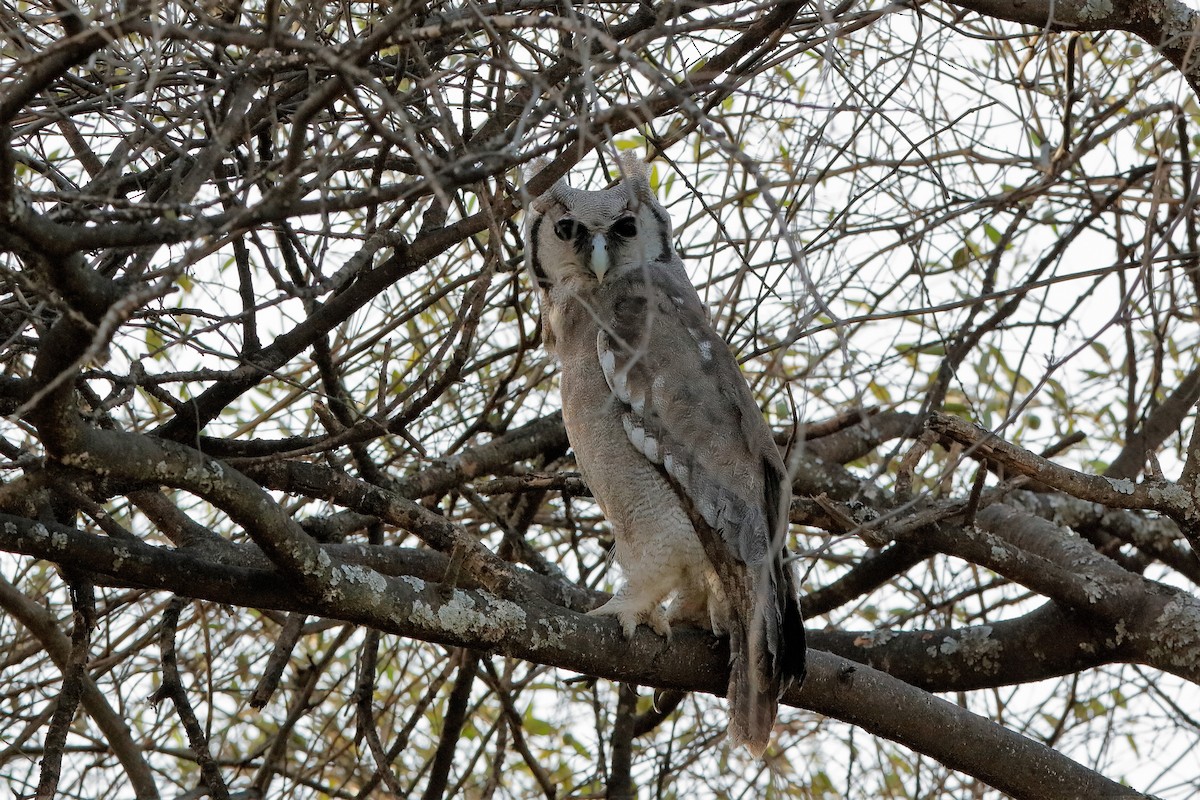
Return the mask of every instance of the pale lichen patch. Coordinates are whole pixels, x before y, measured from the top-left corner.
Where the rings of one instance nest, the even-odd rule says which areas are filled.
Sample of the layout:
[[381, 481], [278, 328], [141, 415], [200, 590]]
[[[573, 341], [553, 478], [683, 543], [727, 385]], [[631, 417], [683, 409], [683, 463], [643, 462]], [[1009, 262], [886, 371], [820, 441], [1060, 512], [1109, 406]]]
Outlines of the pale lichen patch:
[[1117, 621], [1114, 627], [1115, 635], [1105, 640], [1105, 646], [1111, 648], [1120, 646], [1128, 637], [1129, 633], [1124, 619]]
[[[531, 644], [538, 649], [545, 647], [560, 648], [565, 645], [565, 638], [571, 625], [564, 619], [556, 618], [538, 619], [538, 625], [533, 627], [531, 634]], [[543, 628], [544, 632], [538, 629]]]
[[1189, 598], [1177, 597], [1165, 605], [1148, 637], [1150, 643], [1148, 654], [1154, 662], [1190, 669], [1200, 662], [1200, 608]]
[[1095, 604], [1102, 600], [1107, 593], [1106, 587], [1092, 575], [1088, 575], [1084, 577], [1083, 588], [1083, 592], [1090, 604]]
[[1112, 488], [1119, 493], [1129, 495], [1134, 493], [1136, 486], [1133, 481], [1127, 478], [1115, 479], [1109, 478], [1105, 478]]
[[1114, 9], [1112, 0], [1087, 0], [1080, 9], [1079, 15], [1082, 20], [1091, 22], [1103, 19], [1112, 14]]
[[980, 670], [993, 673], [999, 668], [999, 655], [1003, 645], [991, 638], [993, 630], [988, 624], [974, 627], [961, 629], [956, 636], [947, 636], [937, 645], [926, 648], [929, 657], [946, 656], [957, 656], [964, 663]]
[[989, 624], [963, 629], [958, 640], [959, 649], [962, 659], [968, 664], [986, 671], [995, 672], [999, 667], [999, 657], [1002, 645], [992, 638], [993, 629]]
[[64, 465], [86, 468], [91, 460], [90, 454], [85, 451], [80, 452], [70, 453], [63, 456], [61, 460]]
[[1175, 483], [1163, 482], [1151, 487], [1149, 491], [1150, 499], [1156, 503], [1170, 507], [1184, 509], [1193, 505], [1193, 501], [1184, 488]]
[[423, 627], [430, 628], [434, 627], [436, 623], [436, 617], [433, 607], [421, 600], [415, 600], [409, 613], [409, 616], [414, 623]]
[[1177, 0], [1167, 0], [1163, 5], [1165, 13], [1155, 19], [1163, 24], [1163, 34], [1165, 39], [1177, 39], [1190, 38], [1197, 25], [1197, 15], [1196, 10]]
[[879, 516], [878, 512], [870, 506], [860, 501], [848, 501], [846, 504], [850, 511], [853, 519], [860, 524], [865, 524], [871, 522]]
[[422, 592], [425, 588], [426, 584], [424, 580], [418, 577], [409, 575], [399, 576], [401, 581], [408, 584], [416, 592]]
[[877, 630], [865, 632], [856, 636], [854, 642], [855, 646], [869, 648], [880, 646], [886, 644], [897, 636], [897, 632], [891, 629], [879, 629]]
[[517, 604], [494, 597], [484, 592], [475, 593], [479, 599], [462, 590], [453, 590], [449, 599], [436, 608], [425, 601], [418, 599], [413, 604], [410, 616], [415, 623], [447, 633], [464, 640], [480, 640], [491, 642], [525, 629], [527, 616], [525, 611]]
[[[377, 595], [381, 595], [387, 590], [387, 580], [377, 572], [358, 565], [341, 565], [335, 574], [340, 573], [341, 577], [348, 583], [361, 585], [365, 586]], [[323, 550], [320, 555], [325, 555]]]

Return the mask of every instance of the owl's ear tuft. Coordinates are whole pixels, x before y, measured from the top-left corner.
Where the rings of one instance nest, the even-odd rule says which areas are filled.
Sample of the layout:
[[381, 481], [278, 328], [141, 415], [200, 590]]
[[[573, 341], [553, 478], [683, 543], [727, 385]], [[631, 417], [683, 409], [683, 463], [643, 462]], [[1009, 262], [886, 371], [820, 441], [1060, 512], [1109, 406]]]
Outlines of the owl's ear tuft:
[[565, 179], [559, 179], [548, 191], [536, 198], [530, 203], [531, 207], [536, 213], [543, 214], [550, 210], [551, 207], [556, 204], [566, 204], [566, 199], [567, 195], [571, 190]]
[[630, 182], [635, 189], [637, 195], [644, 199], [652, 196], [649, 180], [649, 171], [647, 165], [635, 151], [629, 150], [621, 153], [619, 158], [622, 180]]
[[[554, 202], [561, 200], [561, 190], [567, 187], [565, 178], [560, 178], [551, 188], [529, 201], [529, 206], [532, 211], [538, 214], [545, 214]], [[526, 165], [521, 175], [521, 188], [524, 193], [528, 193], [528, 183], [544, 169], [552, 163], [547, 157], [539, 157]]]
[[553, 185], [546, 195], [553, 200], [565, 205], [568, 204], [569, 195], [572, 190], [565, 178], [561, 178]]
[[620, 153], [619, 158], [619, 164], [623, 178], [627, 180], [648, 179], [647, 165], [638, 154], [635, 150], [627, 150]]

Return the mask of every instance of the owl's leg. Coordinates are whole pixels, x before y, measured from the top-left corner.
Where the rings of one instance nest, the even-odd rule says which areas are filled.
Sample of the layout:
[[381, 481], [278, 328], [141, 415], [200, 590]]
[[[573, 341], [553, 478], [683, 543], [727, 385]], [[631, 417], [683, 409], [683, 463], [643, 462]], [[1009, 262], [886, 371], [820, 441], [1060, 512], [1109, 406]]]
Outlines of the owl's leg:
[[671, 624], [690, 624], [700, 628], [710, 630], [719, 636], [728, 634], [728, 611], [721, 596], [699, 589], [682, 590], [672, 602], [667, 611], [667, 618]]
[[630, 583], [626, 583], [610, 600], [587, 614], [597, 616], [615, 616], [620, 624], [625, 638], [632, 638], [638, 624], [645, 621], [658, 635], [670, 638], [670, 624], [661, 604], [663, 598], [660, 587], [641, 587], [641, 591]]
[[704, 596], [705, 610], [712, 630], [718, 635], [728, 634], [730, 630], [729, 618], [730, 612], [729, 604], [719, 578], [712, 569], [706, 570], [704, 583], [708, 590]]
[[718, 598], [710, 595], [708, 599], [707, 606], [708, 613], [712, 630], [718, 635], [725, 635], [729, 633], [728, 611]]
[[665, 613], [660, 601], [653, 606], [648, 613], [646, 623], [659, 635], [669, 640], [671, 637], [671, 631], [669, 619]]
[[710, 627], [709, 599], [707, 592], [701, 587], [697, 587], [693, 584], [680, 589], [667, 609], [667, 618], [670, 624], [688, 624], [703, 628]]

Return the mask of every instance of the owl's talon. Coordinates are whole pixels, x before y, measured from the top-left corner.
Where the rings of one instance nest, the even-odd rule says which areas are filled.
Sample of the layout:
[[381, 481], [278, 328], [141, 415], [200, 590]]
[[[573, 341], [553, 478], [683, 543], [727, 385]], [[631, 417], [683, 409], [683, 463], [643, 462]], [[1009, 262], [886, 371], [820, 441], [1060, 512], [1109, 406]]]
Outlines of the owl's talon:
[[602, 605], [586, 613], [590, 616], [614, 616], [619, 623], [625, 640], [632, 639], [635, 634], [638, 624], [645, 622], [652, 630], [669, 640], [671, 635], [669, 622], [661, 606], [655, 606], [648, 609], [633, 609], [620, 602], [614, 597]]
[[660, 607], [651, 611], [647, 616], [647, 623], [656, 633], [665, 638], [669, 642], [672, 637], [671, 627], [667, 617]]
[[620, 626], [624, 639], [631, 639], [635, 632], [638, 620], [636, 614], [632, 614], [615, 602], [615, 597], [602, 605], [587, 612], [587, 616], [610, 616], [616, 618]]

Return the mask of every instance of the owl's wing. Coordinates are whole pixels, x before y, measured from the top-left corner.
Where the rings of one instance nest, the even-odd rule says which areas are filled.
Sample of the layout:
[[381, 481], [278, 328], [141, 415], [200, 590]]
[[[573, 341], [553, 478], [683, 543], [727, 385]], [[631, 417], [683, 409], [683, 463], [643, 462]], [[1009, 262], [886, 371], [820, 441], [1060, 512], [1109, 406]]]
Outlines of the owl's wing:
[[673, 259], [630, 271], [600, 291], [596, 351], [609, 388], [622, 407], [622, 421], [632, 446], [671, 476], [672, 483], [721, 540], [720, 544], [697, 524], [697, 533], [719, 578], [726, 598], [730, 639], [730, 734], [759, 757], [768, 744], [781, 688], [804, 679], [804, 625], [784, 544], [787, 505], [792, 495], [778, 448], [730, 350], [708, 322], [708, 316], [680, 261]]
[[803, 681], [805, 669], [804, 629], [792, 573], [786, 562], [783, 537], [790, 492], [784, 466], [769, 429], [730, 351], [714, 329], [680, 262], [657, 263], [632, 271], [601, 292], [597, 353], [604, 376], [616, 400], [622, 404], [622, 420], [628, 438], [639, 452], [662, 468], [724, 545], [707, 543], [707, 533], [697, 530], [728, 599], [731, 670], [729, 690], [731, 736], [759, 756], [768, 743], [780, 693], [790, 683]]
[[748, 565], [762, 564], [771, 555], [787, 488], [783, 465], [769, 430], [725, 341], [710, 327], [705, 310], [681, 265], [658, 263], [643, 271], [633, 271], [604, 292], [607, 308], [602, 309], [596, 352], [612, 394], [624, 405], [623, 423], [630, 441], [646, 457], [666, 470], [737, 559]]

